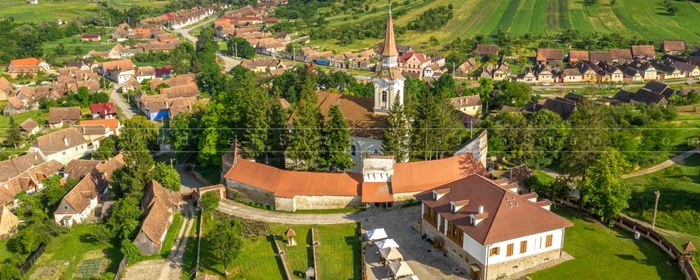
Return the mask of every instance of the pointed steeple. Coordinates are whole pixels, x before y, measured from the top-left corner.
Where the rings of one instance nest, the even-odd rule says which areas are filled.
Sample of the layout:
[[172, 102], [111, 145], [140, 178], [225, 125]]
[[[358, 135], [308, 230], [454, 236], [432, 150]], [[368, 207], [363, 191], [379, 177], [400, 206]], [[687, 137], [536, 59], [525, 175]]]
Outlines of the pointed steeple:
[[398, 56], [397, 48], [395, 42], [395, 38], [394, 34], [393, 23], [391, 13], [391, 0], [389, 0], [389, 10], [386, 29], [384, 45], [383, 50], [381, 55], [385, 57], [392, 56]]

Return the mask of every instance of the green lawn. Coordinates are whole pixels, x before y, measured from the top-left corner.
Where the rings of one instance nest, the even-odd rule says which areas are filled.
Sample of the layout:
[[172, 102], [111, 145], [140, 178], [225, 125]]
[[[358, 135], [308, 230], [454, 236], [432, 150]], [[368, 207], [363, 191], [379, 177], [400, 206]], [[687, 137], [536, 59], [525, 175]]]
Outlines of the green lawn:
[[121, 253], [116, 250], [112, 250], [109, 244], [107, 248], [103, 248], [90, 238], [90, 234], [96, 226], [95, 224], [80, 224], [71, 228], [69, 233], [55, 238], [52, 241], [46, 248], [45, 252], [31, 268], [28, 275], [31, 275], [39, 269], [39, 273], [49, 267], [57, 267], [59, 270], [56, 279], [73, 279], [78, 278], [76, 274], [80, 265], [83, 260], [94, 259], [103, 259], [103, 269], [108, 269], [108, 271], [116, 271], [116, 267], [121, 260]]
[[[39, 4], [35, 5], [26, 4], [26, 0], [2, 0], [0, 3], [0, 10], [4, 18], [13, 17], [15, 20], [25, 22], [33, 22], [49, 20], [50, 21], [60, 20], [68, 21], [80, 17], [84, 17], [96, 12], [101, 8], [95, 1], [87, 0], [64, 0], [60, 1], [46, 0], [39, 0]], [[103, 0], [108, 6], [121, 9], [128, 8], [134, 5], [156, 8], [163, 7], [171, 1], [137, 0]], [[118, 23], [111, 23], [114, 26]]]
[[[316, 228], [321, 245], [317, 247], [319, 275], [325, 279], [359, 279], [360, 260], [357, 251], [359, 247], [359, 240], [355, 233], [356, 229], [356, 224], [336, 225], [290, 225], [271, 223], [269, 227], [270, 233], [283, 236], [288, 227], [292, 227], [296, 233], [296, 246], [287, 247], [286, 240], [279, 240], [281, 248], [285, 251], [289, 270], [294, 279], [304, 279], [299, 277], [306, 269], [312, 265], [311, 251], [310, 228]], [[240, 255], [229, 269], [235, 279], [284, 279], [281, 265], [276, 256], [276, 250], [270, 235], [266, 236], [245, 238], [243, 247]], [[223, 276], [223, 267], [216, 262], [207, 251], [208, 247], [206, 236], [202, 241], [202, 247], [200, 263], [206, 273]], [[203, 215], [203, 231], [204, 237], [213, 227], [215, 222], [207, 215]]]
[[[105, 29], [101, 36], [101, 41], [97, 42], [82, 42], [81, 38], [83, 34], [75, 35], [77, 36], [63, 38], [55, 41], [46, 42], [41, 45], [45, 54], [47, 55], [52, 59], [48, 62], [55, 63], [64, 63], [74, 59], [77, 59], [85, 55], [91, 50], [100, 51], [106, 51], [112, 49], [116, 43], [106, 42], [109, 38], [108, 34], [112, 32], [112, 29]], [[60, 44], [63, 44], [67, 54], [59, 57], [55, 55], [55, 50]]]
[[566, 230], [564, 250], [575, 258], [556, 266], [530, 275], [533, 280], [562, 279], [634, 279], [638, 280], [653, 279], [685, 279], [678, 267], [665, 264], [672, 259], [654, 244], [643, 238], [639, 240], [634, 240], [632, 234], [624, 230], [616, 228], [609, 229], [579, 213], [568, 209], [557, 208], [553, 211], [571, 221], [576, 225]]
[[199, 226], [202, 220], [199, 218], [201, 217], [198, 212], [196, 222], [193, 226], [190, 232], [190, 236], [186, 245], [184, 254], [183, 255], [183, 266], [181, 280], [189, 280], [194, 279], [194, 275], [189, 275], [189, 273], [196, 265], [197, 252], [198, 246], [198, 242], [197, 237]]
[[173, 221], [168, 230], [161, 249], [160, 252], [161, 257], [167, 258], [170, 253], [172, 245], [175, 241], [176, 237], [184, 219], [183, 215], [178, 213], [173, 216]]

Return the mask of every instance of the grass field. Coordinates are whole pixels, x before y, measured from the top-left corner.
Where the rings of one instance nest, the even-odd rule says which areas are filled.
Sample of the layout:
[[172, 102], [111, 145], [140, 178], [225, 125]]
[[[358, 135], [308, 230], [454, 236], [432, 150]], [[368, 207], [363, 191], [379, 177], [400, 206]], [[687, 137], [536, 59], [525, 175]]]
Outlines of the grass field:
[[115, 271], [118, 264], [121, 259], [121, 253], [110, 248], [102, 248], [94, 241], [90, 239], [90, 233], [94, 230], [95, 224], [80, 224], [72, 227], [69, 233], [55, 238], [46, 248], [44, 253], [32, 267], [28, 274], [46, 275], [54, 268], [59, 268], [51, 273], [55, 276], [48, 279], [73, 279], [77, 278], [76, 273], [81, 272], [94, 271], [94, 269], [86, 269], [83, 265], [83, 260], [102, 259], [101, 267], [96, 275], [91, 276], [96, 278], [105, 271]]
[[[359, 273], [360, 265], [358, 250], [359, 240], [355, 234], [356, 230], [356, 224], [336, 225], [290, 225], [269, 223], [270, 233], [282, 236], [288, 228], [292, 227], [296, 233], [296, 246], [286, 246], [286, 240], [279, 240], [281, 248], [285, 251], [288, 268], [294, 279], [303, 279], [303, 272], [312, 265], [311, 251], [310, 228], [316, 228], [321, 245], [317, 247], [317, 262], [319, 266], [318, 273], [325, 279], [360, 279]], [[284, 279], [281, 263], [277, 259], [273, 241], [270, 236], [244, 238], [244, 245], [239, 256], [229, 268], [229, 272], [237, 279]], [[223, 267], [216, 262], [207, 251], [206, 237], [202, 241], [201, 264], [206, 273], [223, 276]], [[208, 215], [204, 215], [203, 235], [206, 235], [213, 227], [215, 223]]]
[[[665, 13], [660, 0], [618, 0], [615, 6], [610, 6], [610, 0], [600, 0], [597, 5], [586, 5], [582, 0], [472, 0], [468, 1], [452, 0], [415, 0], [406, 5], [401, 1], [392, 7], [393, 11], [408, 11], [393, 22], [397, 26], [404, 26], [416, 18], [428, 9], [442, 5], [454, 4], [454, 17], [445, 27], [433, 32], [408, 31], [404, 34], [396, 36], [399, 44], [407, 44], [424, 51], [433, 51], [458, 37], [469, 37], [477, 35], [493, 35], [500, 29], [517, 36], [528, 34], [543, 35], [569, 29], [573, 29], [585, 32], [598, 32], [602, 33], [617, 32], [639, 36], [657, 41], [665, 39], [680, 39], [695, 43], [700, 43], [700, 31], [697, 27], [697, 23], [700, 19], [700, 3], [692, 3], [688, 1], [674, 2], [680, 10], [676, 15], [670, 16]], [[339, 14], [327, 18], [330, 26], [336, 27], [349, 24], [353, 24], [386, 17], [387, 3], [380, 1], [371, 1], [369, 11], [357, 14]], [[312, 44], [326, 49], [341, 51], [354, 50], [373, 46], [382, 39], [376, 38], [368, 38], [341, 47], [336, 40], [313, 40]], [[440, 41], [439, 45], [428, 44], [429, 39], [434, 36]]]
[[534, 280], [563, 279], [634, 279], [638, 280], [653, 279], [685, 279], [678, 268], [665, 264], [672, 259], [647, 239], [634, 240], [631, 233], [617, 228], [610, 229], [573, 210], [556, 208], [554, 212], [572, 221], [576, 226], [566, 229], [564, 250], [573, 256], [573, 260], [567, 261], [552, 268], [541, 271], [529, 276]]
[[[39, 4], [35, 5], [26, 4], [26, 0], [2, 0], [0, 3], [0, 15], [4, 18], [12, 17], [17, 21], [28, 22], [32, 22], [48, 20], [53, 21], [60, 19], [66, 21], [76, 18], [86, 16], [97, 11], [99, 6], [96, 1], [86, 0], [63, 0], [59, 1], [49, 0], [39, 0]], [[159, 8], [164, 6], [171, 1], [138, 0], [102, 0], [111, 7], [122, 9], [135, 5], [155, 8]]]

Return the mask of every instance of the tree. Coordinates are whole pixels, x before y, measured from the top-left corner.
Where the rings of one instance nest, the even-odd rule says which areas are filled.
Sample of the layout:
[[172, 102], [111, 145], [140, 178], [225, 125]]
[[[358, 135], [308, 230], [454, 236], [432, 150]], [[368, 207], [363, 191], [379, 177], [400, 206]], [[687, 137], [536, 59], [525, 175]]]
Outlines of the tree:
[[107, 224], [111, 231], [113, 236], [117, 237], [119, 240], [130, 241], [135, 237], [136, 230], [138, 227], [141, 216], [143, 212], [140, 208], [140, 203], [139, 196], [131, 195], [115, 202], [112, 209], [112, 213]]
[[566, 173], [575, 177], [585, 175], [585, 170], [595, 162], [600, 152], [608, 148], [610, 141], [607, 125], [608, 121], [608, 117], [603, 107], [595, 104], [589, 100], [585, 99], [577, 104], [577, 110], [569, 117], [570, 128], [567, 139], [564, 145], [566, 152], [562, 153], [561, 164]]
[[78, 181], [75, 177], [69, 177], [63, 186], [60, 181], [62, 177], [58, 175], [54, 175], [42, 181], [45, 189], [42, 196], [44, 203], [49, 209], [49, 210], [53, 210], [58, 204], [66, 193], [76, 185], [77, 185]]
[[229, 53], [234, 56], [249, 59], [255, 57], [255, 50], [246, 39], [239, 37], [235, 37], [228, 41], [227, 45]]
[[330, 109], [328, 114], [330, 118], [327, 123], [324, 129], [324, 143], [325, 147], [324, 160], [325, 166], [329, 167], [332, 171], [339, 170], [346, 170], [355, 165], [349, 152], [351, 145], [348, 122], [337, 104], [330, 107]]
[[67, 54], [67, 51], [63, 43], [59, 43], [55, 49], [54, 48], [54, 53], [58, 56], [63, 56]]
[[389, 128], [383, 131], [382, 146], [383, 153], [387, 155], [393, 155], [397, 163], [398, 162], [406, 162], [408, 159], [408, 155], [411, 136], [410, 125], [410, 121], [402, 104], [400, 104], [398, 99], [395, 99], [393, 104], [388, 113], [387, 122]]
[[151, 155], [148, 147], [153, 145], [157, 136], [155, 127], [152, 123], [142, 116], [138, 116], [126, 120], [119, 139], [119, 145], [122, 149], [125, 166], [115, 171], [111, 179], [111, 190], [117, 199], [123, 197], [133, 192], [139, 193], [145, 185], [152, 177], [151, 171], [154, 161]]
[[444, 90], [438, 94], [432, 94], [424, 98], [417, 110], [415, 117], [414, 130], [411, 151], [411, 155], [420, 156], [425, 160], [442, 158], [446, 155], [451, 153], [460, 143], [464, 131], [464, 127], [459, 121], [459, 113], [455, 110], [450, 101], [447, 87], [442, 89]]
[[7, 129], [6, 140], [7, 144], [16, 148], [17, 148], [18, 145], [22, 143], [23, 139], [19, 127], [15, 122], [14, 118], [11, 116], [9, 120], [9, 128]]
[[101, 140], [100, 145], [96, 152], [96, 156], [101, 160], [106, 160], [116, 155], [116, 144], [115, 140], [111, 137], [107, 137], [102, 142]]
[[134, 263], [138, 262], [141, 258], [142, 256], [137, 246], [129, 240], [122, 240], [121, 244], [121, 248], [120, 250], [122, 254], [127, 260], [128, 263]]
[[295, 168], [307, 170], [312, 170], [316, 169], [322, 143], [321, 138], [321, 133], [323, 126], [323, 116], [318, 104], [318, 98], [313, 87], [312, 79], [307, 78], [304, 85], [304, 88], [301, 93], [301, 98], [296, 107], [295, 117], [293, 121], [293, 128], [291, 129], [290, 142], [287, 150], [289, 158], [294, 162]]
[[532, 149], [525, 154], [525, 161], [531, 167], [549, 166], [558, 156], [560, 151], [563, 147], [567, 132], [566, 128], [566, 124], [559, 115], [547, 109], [543, 109], [534, 113], [528, 122], [528, 127], [530, 134], [527, 140], [532, 142]]
[[215, 192], [206, 192], [201, 196], [201, 200], [200, 201], [202, 209], [207, 212], [210, 212], [217, 208], [219, 204], [219, 199]]
[[180, 191], [181, 185], [181, 179], [179, 174], [175, 168], [168, 164], [161, 162], [157, 162], [153, 171], [153, 179], [157, 181], [167, 188], [176, 192]]
[[628, 201], [631, 195], [631, 191], [625, 180], [621, 178], [628, 164], [617, 150], [609, 149], [603, 151], [594, 163], [585, 170], [584, 177], [579, 183], [579, 188], [581, 191], [581, 202], [585, 205], [589, 205], [595, 214], [602, 216], [604, 219], [612, 223], [611, 219], [617, 217], [622, 211], [628, 207]]
[[243, 244], [243, 240], [240, 236], [240, 225], [234, 219], [229, 221], [221, 221], [217, 223], [209, 234], [207, 244], [211, 244], [211, 253], [214, 258], [224, 266], [225, 273], [228, 277], [228, 266], [239, 256], [241, 248]]
[[0, 265], [0, 279], [22, 279], [21, 273], [19, 267], [9, 263], [5, 263], [5, 264]]
[[103, 224], [98, 224], [93, 230], [91, 233], [92, 238], [94, 238], [97, 242], [99, 244], [103, 247], [107, 245], [113, 237], [113, 233]]
[[84, 51], [82, 47], [78, 46], [76, 46], [74, 50], [74, 55], [79, 55], [83, 54]]
[[286, 109], [282, 107], [281, 101], [279, 95], [277, 94], [272, 98], [270, 100], [269, 125], [270, 129], [268, 131], [268, 143], [267, 145], [270, 149], [273, 156], [280, 157], [286, 148], [286, 125], [288, 118], [288, 114]]
[[267, 143], [268, 145], [269, 117], [269, 111], [268, 107], [269, 103], [267, 93], [258, 87], [255, 83], [251, 72], [245, 86], [247, 94], [243, 101], [243, 109], [244, 113], [242, 116], [245, 129], [243, 136], [242, 147], [248, 156], [255, 158], [259, 158], [265, 154], [268, 150]]
[[515, 112], [507, 112], [500, 112], [495, 121], [495, 125], [489, 130], [490, 138], [503, 142], [503, 149], [504, 157], [509, 160], [517, 160], [522, 161], [526, 153], [532, 151], [532, 145], [530, 132], [527, 128], [527, 121], [521, 113]]

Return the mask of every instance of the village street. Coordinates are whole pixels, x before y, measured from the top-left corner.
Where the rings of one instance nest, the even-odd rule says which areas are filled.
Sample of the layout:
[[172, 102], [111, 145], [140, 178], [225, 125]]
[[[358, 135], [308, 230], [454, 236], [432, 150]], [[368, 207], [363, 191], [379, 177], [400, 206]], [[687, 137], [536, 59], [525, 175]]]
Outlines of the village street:
[[[197, 24], [181, 29], [174, 30], [175, 32], [181, 35], [188, 40], [196, 44], [197, 38], [190, 34], [191, 31], [205, 24], [209, 24], [215, 20], [215, 18], [212, 18]], [[228, 56], [222, 55], [221, 53], [217, 53], [217, 56], [221, 58], [225, 64], [225, 70], [227, 72], [237, 65], [241, 64], [241, 61]]]

